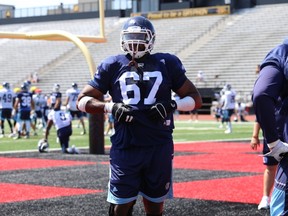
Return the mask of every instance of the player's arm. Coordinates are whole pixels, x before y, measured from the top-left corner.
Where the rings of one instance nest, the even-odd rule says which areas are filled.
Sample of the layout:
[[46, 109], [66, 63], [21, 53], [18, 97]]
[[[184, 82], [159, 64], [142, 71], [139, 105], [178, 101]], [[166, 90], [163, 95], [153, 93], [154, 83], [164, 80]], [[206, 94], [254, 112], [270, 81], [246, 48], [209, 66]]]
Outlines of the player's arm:
[[35, 108], [35, 103], [32, 97], [31, 98], [31, 112], [33, 110], [34, 112]]
[[92, 114], [104, 112], [105, 102], [103, 102], [103, 93], [97, 89], [96, 89], [89, 85], [86, 85], [82, 90], [78, 96], [78, 98], [76, 104], [78, 110], [89, 113], [93, 113]]
[[118, 122], [132, 122], [134, 118], [133, 117], [133, 112], [130, 106], [122, 103], [104, 102], [103, 99], [103, 93], [89, 85], [86, 85], [79, 95], [76, 103], [77, 109], [83, 112], [92, 113], [92, 114], [104, 112], [108, 113], [112, 113], [112, 114]]
[[191, 110], [200, 108], [202, 105], [202, 99], [200, 94], [193, 83], [188, 79], [186, 79], [186, 80], [183, 84], [176, 92], [180, 98], [176, 100], [172, 100], [159, 102], [154, 105], [150, 108], [148, 116], [153, 120], [164, 120], [168, 115], [168, 113], [170, 113], [176, 110], [176, 109], [180, 111], [191, 111]]
[[69, 96], [68, 94], [63, 104], [65, 106], [67, 106], [69, 102]]
[[281, 93], [284, 83], [285, 78], [284, 73], [280, 72], [276, 67], [271, 66], [267, 66], [262, 69], [260, 74], [254, 86], [253, 93], [253, 104], [257, 120], [259, 123], [265, 135], [268, 144], [274, 142], [278, 140], [278, 136], [277, 125], [275, 115], [275, 111], [277, 100]]
[[199, 92], [193, 83], [188, 79], [185, 80], [184, 84], [175, 92], [179, 95], [180, 99], [178, 100], [176, 100], [177, 108], [178, 110], [183, 111], [190, 111], [194, 109], [199, 109], [202, 105], [202, 100], [201, 96]]
[[257, 150], [257, 147], [260, 146], [259, 134], [260, 130], [260, 124], [257, 122], [255, 122], [253, 127], [253, 131], [250, 143], [250, 145], [253, 150]]
[[49, 132], [53, 124], [53, 120], [49, 119], [48, 119], [46, 128], [45, 133], [45, 137], [43, 138], [47, 141], [48, 140]]
[[15, 101], [14, 106], [12, 112], [12, 117], [13, 115], [14, 117], [17, 112], [19, 103], [19, 98], [16, 98]]
[[60, 110], [61, 108], [61, 97], [57, 97], [56, 100], [54, 107], [54, 110]]

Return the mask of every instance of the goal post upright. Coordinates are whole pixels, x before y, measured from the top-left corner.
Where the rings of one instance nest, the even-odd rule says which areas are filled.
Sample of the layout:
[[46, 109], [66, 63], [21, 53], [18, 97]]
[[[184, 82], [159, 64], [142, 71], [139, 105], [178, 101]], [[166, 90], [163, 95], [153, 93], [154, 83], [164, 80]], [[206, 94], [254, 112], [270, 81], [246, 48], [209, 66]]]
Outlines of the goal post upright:
[[[88, 65], [91, 78], [92, 79], [96, 70], [95, 63], [87, 47], [84, 42], [105, 43], [106, 41], [104, 30], [104, 15], [105, 17], [104, 8], [104, 0], [99, 0], [99, 7], [100, 35], [99, 37], [89, 36], [77, 36], [65, 31], [56, 30], [52, 31], [43, 31], [26, 33], [4, 32], [0, 32], [0, 38], [19, 39], [38, 40], [61, 41], [69, 41], [74, 43], [81, 51], [85, 58]], [[105, 154], [104, 141], [104, 113], [97, 114], [88, 114], [89, 124], [89, 154]]]

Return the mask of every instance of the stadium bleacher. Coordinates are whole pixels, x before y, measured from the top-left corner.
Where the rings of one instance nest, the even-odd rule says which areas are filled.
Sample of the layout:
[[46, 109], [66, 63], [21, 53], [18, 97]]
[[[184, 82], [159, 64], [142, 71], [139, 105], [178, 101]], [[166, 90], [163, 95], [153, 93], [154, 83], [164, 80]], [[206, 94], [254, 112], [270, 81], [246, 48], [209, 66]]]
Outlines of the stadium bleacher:
[[[168, 52], [178, 55], [186, 67], [188, 76], [194, 83], [198, 70], [204, 71], [207, 79], [206, 88], [222, 87], [223, 83], [230, 83], [236, 91], [240, 93], [244, 99], [249, 100], [251, 91], [257, 76], [255, 72], [256, 65], [260, 63], [269, 49], [283, 41], [286, 36], [286, 30], [282, 28], [288, 20], [288, 16], [284, 16], [288, 8], [288, 4], [275, 4], [258, 6], [251, 8], [239, 10], [230, 15], [220, 15], [162, 19], [153, 20], [157, 35], [154, 52]], [[81, 88], [90, 78], [89, 68], [82, 53], [70, 42], [61, 42], [1, 39], [0, 46], [3, 54], [0, 59], [1, 66], [1, 77], [16, 87], [28, 77], [31, 73], [38, 72], [41, 81], [37, 84], [45, 93], [49, 93], [54, 83], [60, 83], [62, 92], [71, 86], [71, 82], [77, 82]], [[74, 34], [83, 35], [98, 35], [97, 28], [99, 22], [98, 18], [88, 19], [33, 23], [4, 25], [0, 25], [0, 31], [27, 32], [46, 30], [64, 30]], [[96, 65], [104, 58], [110, 55], [121, 53], [119, 42], [119, 35], [122, 24], [128, 18], [109, 17], [105, 18], [105, 32], [107, 39], [107, 43], [85, 43], [92, 55]]]

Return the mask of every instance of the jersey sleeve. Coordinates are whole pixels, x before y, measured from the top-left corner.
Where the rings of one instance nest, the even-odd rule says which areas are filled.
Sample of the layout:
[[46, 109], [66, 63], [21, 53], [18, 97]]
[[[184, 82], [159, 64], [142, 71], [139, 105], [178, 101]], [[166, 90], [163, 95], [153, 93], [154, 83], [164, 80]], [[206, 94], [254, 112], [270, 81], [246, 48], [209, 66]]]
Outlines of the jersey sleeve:
[[105, 59], [98, 65], [96, 73], [95, 72], [94, 77], [88, 84], [102, 92], [104, 94], [106, 94], [111, 84], [111, 79], [113, 71], [116, 71], [120, 69], [118, 67], [117, 69], [116, 58], [113, 56], [112, 56]]
[[281, 95], [284, 89], [286, 82], [283, 72], [276, 67], [272, 63], [272, 65], [264, 67], [261, 71], [259, 76], [254, 86], [253, 93], [253, 104], [255, 111], [257, 121], [260, 125], [263, 131], [268, 143], [274, 142], [278, 139], [277, 124], [275, 114], [276, 106], [277, 108], [278, 99]]
[[186, 70], [180, 59], [176, 56], [175, 55], [167, 54], [166, 61], [167, 68], [169, 71], [170, 75], [172, 79], [172, 89], [174, 92], [180, 88], [183, 85], [187, 78], [185, 74], [186, 72]]
[[282, 44], [276, 47], [269, 52], [264, 59], [261, 65], [261, 69], [268, 65], [270, 65], [274, 66], [280, 70], [284, 72], [285, 77], [288, 81], [288, 63], [286, 60], [286, 59], [288, 55], [288, 40], [287, 43]]

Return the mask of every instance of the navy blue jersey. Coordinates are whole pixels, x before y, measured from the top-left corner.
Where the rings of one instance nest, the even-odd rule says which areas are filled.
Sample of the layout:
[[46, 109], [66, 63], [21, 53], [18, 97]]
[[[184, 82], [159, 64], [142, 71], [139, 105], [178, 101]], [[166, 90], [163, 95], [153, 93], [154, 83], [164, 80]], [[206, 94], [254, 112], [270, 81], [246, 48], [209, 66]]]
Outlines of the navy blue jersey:
[[[269, 52], [261, 65], [261, 71], [258, 78], [255, 83], [253, 91], [253, 103], [255, 110], [257, 120], [260, 124], [268, 143], [274, 142], [278, 139], [279, 135], [276, 128], [279, 128], [279, 123], [275, 117], [275, 109], [277, 109], [277, 105], [279, 98], [283, 101], [287, 97], [288, 93], [288, 63], [286, 60], [288, 56], [288, 43], [284, 41], [284, 43], [278, 46]], [[285, 133], [283, 136], [288, 137]]]
[[[57, 98], [61, 98], [60, 99], [62, 98], [62, 93], [58, 92], [52, 92], [50, 96], [51, 102], [51, 108], [54, 108], [56, 101]], [[61, 104], [60, 105], [61, 107]]]
[[173, 113], [171, 113], [164, 122], [160, 121], [156, 122], [148, 118], [147, 113], [149, 108], [157, 102], [166, 101], [171, 100], [171, 90], [175, 91], [183, 85], [187, 78], [185, 74], [185, 70], [180, 60], [174, 55], [163, 53], [148, 55], [141, 59], [137, 59], [139, 70], [129, 66], [129, 55], [120, 55], [109, 57], [100, 63], [93, 79], [89, 84], [100, 91], [104, 94], [109, 93], [115, 103], [120, 102], [131, 105], [134, 109], [134, 117], [135, 121], [131, 124], [115, 122], [115, 129], [116, 133], [111, 138], [114, 147], [124, 148], [133, 145], [140, 146], [166, 144], [172, 140], [172, 131], [174, 127], [173, 118]]
[[32, 93], [24, 91], [20, 92], [17, 96], [17, 97], [19, 101], [19, 111], [30, 111], [31, 109]]

